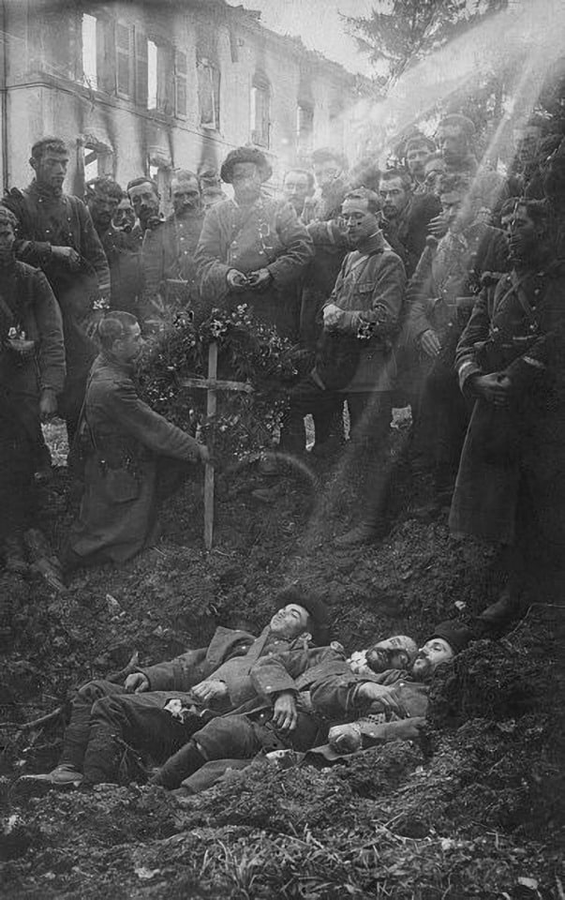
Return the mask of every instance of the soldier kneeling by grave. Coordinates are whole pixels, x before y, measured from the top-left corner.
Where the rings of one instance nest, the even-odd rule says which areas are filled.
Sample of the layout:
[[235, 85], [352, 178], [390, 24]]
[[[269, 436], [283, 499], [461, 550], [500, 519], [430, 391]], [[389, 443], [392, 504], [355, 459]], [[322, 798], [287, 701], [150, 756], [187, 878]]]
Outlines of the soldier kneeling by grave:
[[[90, 372], [75, 451], [84, 462], [84, 489], [78, 517], [72, 525], [63, 560], [66, 569], [106, 562], [123, 562], [154, 542], [156, 535], [158, 504], [173, 487], [171, 473], [187, 475], [187, 463], [209, 460], [208, 450], [187, 433], [170, 423], [139, 398], [134, 379], [134, 365], [142, 346], [141, 329], [135, 317], [127, 312], [116, 311], [109, 314], [99, 325], [98, 333], [102, 351], [95, 361]], [[172, 460], [185, 464], [176, 469]]]

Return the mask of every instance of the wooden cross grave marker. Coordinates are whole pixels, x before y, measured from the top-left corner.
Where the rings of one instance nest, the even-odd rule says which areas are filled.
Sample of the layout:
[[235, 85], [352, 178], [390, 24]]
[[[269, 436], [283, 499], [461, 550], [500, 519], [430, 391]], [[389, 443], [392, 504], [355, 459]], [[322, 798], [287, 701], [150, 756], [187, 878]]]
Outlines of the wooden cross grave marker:
[[[248, 393], [253, 393], [254, 387], [248, 383], [217, 379], [218, 345], [216, 341], [212, 341], [209, 346], [208, 357], [208, 375], [206, 379], [198, 378], [187, 378], [180, 381], [180, 386], [190, 388], [203, 389], [207, 390], [207, 419], [212, 425], [216, 412], [218, 390], [236, 391]], [[204, 543], [207, 550], [211, 550], [213, 539], [214, 509], [214, 468], [212, 464], [206, 462], [205, 469], [204, 496]], [[211, 438], [208, 443], [208, 450], [213, 453], [214, 433], [213, 427], [210, 432]]]

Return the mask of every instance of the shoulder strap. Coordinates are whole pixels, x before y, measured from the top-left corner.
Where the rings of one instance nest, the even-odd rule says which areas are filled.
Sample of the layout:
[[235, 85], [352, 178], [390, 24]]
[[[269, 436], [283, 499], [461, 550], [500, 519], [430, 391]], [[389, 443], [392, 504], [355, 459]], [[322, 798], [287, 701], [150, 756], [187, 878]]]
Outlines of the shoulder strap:
[[517, 280], [514, 272], [512, 272], [511, 277], [513, 284], [513, 289], [525, 314], [528, 321], [533, 322], [535, 319], [534, 311], [531, 306], [523, 286], [530, 273]]

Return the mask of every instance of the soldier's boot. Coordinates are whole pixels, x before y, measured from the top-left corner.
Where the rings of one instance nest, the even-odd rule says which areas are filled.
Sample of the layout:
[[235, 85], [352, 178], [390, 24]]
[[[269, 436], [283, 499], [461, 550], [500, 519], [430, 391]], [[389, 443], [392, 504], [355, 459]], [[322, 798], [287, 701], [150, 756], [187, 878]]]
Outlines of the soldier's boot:
[[475, 622], [475, 627], [478, 637], [488, 637], [503, 632], [508, 625], [520, 617], [524, 610], [524, 593], [513, 585], [508, 585], [502, 592], [498, 600], [488, 606], [477, 618]]
[[179, 787], [184, 779], [190, 776], [205, 764], [206, 760], [199, 751], [194, 741], [190, 741], [169, 758], [163, 766], [149, 780], [149, 784], [161, 786], [169, 790], [171, 790]]
[[16, 790], [17, 794], [27, 796], [41, 795], [52, 789], [56, 789], [63, 790], [77, 788], [82, 784], [84, 776], [70, 764], [64, 764], [57, 767], [49, 773], [32, 775], [25, 775], [20, 777], [16, 784]]

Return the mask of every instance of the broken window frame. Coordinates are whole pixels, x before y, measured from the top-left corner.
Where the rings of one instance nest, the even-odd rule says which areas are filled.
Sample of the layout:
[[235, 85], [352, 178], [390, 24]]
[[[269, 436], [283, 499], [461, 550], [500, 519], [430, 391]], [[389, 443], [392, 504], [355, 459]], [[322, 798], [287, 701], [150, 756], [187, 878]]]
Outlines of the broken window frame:
[[[83, 13], [81, 19], [81, 83], [92, 90], [98, 90], [99, 72], [99, 56], [98, 52], [99, 42], [99, 18], [91, 13]], [[93, 47], [87, 45], [86, 38], [93, 39], [94, 43]], [[87, 36], [86, 31], [87, 24], [91, 33]]]
[[271, 101], [272, 93], [270, 83], [264, 74], [258, 73], [253, 78], [251, 89], [251, 104], [250, 129], [251, 141], [258, 146], [269, 149], [271, 141]]
[[[198, 92], [199, 124], [201, 128], [218, 131], [220, 130], [220, 103], [221, 73], [219, 67], [205, 57], [200, 57], [197, 61], [197, 80]], [[208, 106], [211, 112], [206, 116]], [[209, 103], [204, 103], [205, 99], [209, 99]], [[207, 92], [207, 98], [203, 95]]]
[[174, 51], [174, 108], [175, 116], [179, 118], [188, 118], [188, 58], [186, 53], [175, 48]]
[[308, 156], [313, 151], [314, 131], [314, 105], [306, 101], [302, 102], [298, 101], [296, 115], [296, 137], [297, 151], [299, 155]]
[[[116, 95], [123, 99], [132, 99], [134, 95], [134, 70], [135, 56], [134, 52], [135, 34], [134, 28], [128, 23], [117, 20], [115, 24], [115, 85]], [[127, 48], [124, 39], [127, 34]]]

